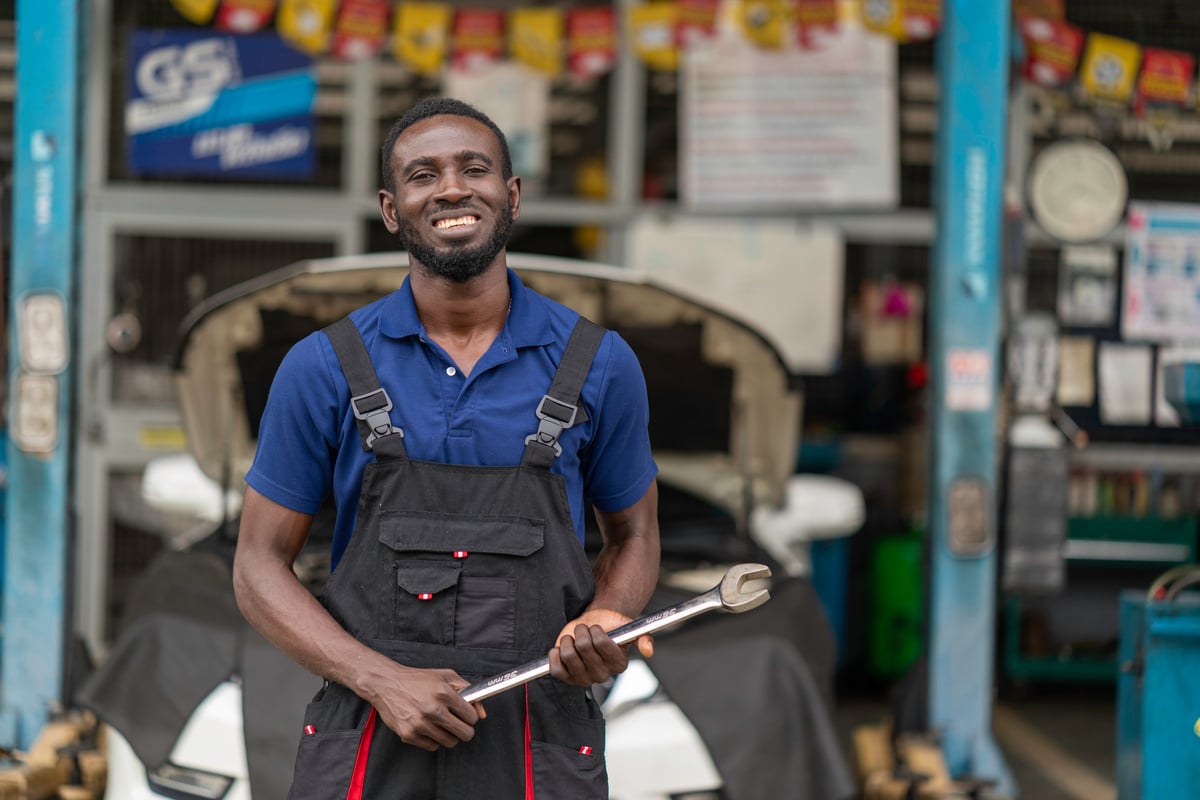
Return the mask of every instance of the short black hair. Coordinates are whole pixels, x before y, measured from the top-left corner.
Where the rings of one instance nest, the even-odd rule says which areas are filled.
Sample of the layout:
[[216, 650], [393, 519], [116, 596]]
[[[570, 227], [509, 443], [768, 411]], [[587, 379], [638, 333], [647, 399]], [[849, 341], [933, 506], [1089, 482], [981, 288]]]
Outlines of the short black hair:
[[501, 166], [502, 177], [506, 180], [512, 177], [512, 161], [507, 141], [502, 131], [488, 116], [466, 102], [448, 97], [429, 97], [418, 102], [393, 124], [383, 144], [381, 155], [381, 174], [384, 187], [391, 193], [395, 190], [392, 171], [392, 153], [396, 140], [409, 127], [416, 123], [438, 115], [451, 115], [464, 117], [475, 120], [487, 126], [495, 135], [500, 146], [502, 162]]

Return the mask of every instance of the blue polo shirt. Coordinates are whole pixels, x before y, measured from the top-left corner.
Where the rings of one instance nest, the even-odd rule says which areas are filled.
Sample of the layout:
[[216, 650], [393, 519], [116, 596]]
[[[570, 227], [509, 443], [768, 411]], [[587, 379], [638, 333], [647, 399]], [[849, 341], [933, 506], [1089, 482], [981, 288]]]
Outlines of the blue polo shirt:
[[[427, 337], [417, 313], [408, 279], [393, 293], [352, 313], [382, 384], [393, 401], [392, 424], [403, 429], [410, 459], [463, 465], [510, 466], [521, 463], [525, 437], [537, 430], [536, 405], [547, 391], [579, 314], [527, 288], [511, 269], [507, 273], [513, 303], [504, 329], [466, 377], [440, 346]], [[304, 513], [315, 513], [332, 493], [338, 508], [331, 559], [336, 566], [355, 528], [363, 469], [375, 456], [362, 450], [357, 424], [349, 408], [349, 390], [328, 336], [316, 332], [293, 346], [275, 377], [261, 424], [256, 455], [246, 479], [249, 486], [280, 505]], [[563, 450], [550, 469], [564, 477], [572, 519], [582, 542], [587, 500], [603, 512], [623, 510], [640, 500], [658, 472], [650, 451], [646, 389], [641, 368], [627, 343], [610, 330], [601, 341], [580, 397], [589, 419], [565, 431], [560, 439]]]

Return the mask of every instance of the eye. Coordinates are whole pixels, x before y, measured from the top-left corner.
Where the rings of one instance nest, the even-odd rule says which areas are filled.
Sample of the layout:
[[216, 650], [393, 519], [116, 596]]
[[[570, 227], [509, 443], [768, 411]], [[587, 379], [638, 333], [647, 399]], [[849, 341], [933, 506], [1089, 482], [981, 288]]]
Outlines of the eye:
[[470, 175], [481, 175], [488, 174], [489, 171], [486, 167], [477, 165], [467, 167], [464, 171], [464, 173]]
[[412, 173], [409, 177], [409, 182], [425, 182], [436, 178], [433, 172], [426, 170], [422, 170]]

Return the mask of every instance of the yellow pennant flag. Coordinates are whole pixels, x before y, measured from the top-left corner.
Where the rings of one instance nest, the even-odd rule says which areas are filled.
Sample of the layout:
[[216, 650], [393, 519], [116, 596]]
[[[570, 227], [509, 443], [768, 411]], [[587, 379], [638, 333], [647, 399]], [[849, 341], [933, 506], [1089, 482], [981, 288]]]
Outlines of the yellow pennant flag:
[[172, 4], [180, 14], [192, 23], [200, 25], [207, 24], [212, 18], [218, 4], [219, 0], [171, 0]]
[[865, 29], [888, 35], [895, 39], [900, 40], [904, 39], [904, 18], [901, 0], [862, 0], [862, 18]]
[[1088, 38], [1080, 72], [1081, 82], [1088, 96], [1102, 101], [1121, 103], [1128, 102], [1132, 94], [1141, 58], [1141, 46], [1126, 40], [1101, 34], [1091, 33]]
[[629, 38], [634, 52], [649, 68], [664, 71], [674, 71], [678, 65], [678, 51], [676, 37], [676, 30], [678, 19], [678, 9], [674, 2], [658, 2], [633, 6], [628, 13]]
[[564, 12], [555, 7], [518, 9], [510, 12], [510, 49], [514, 59], [529, 66], [538, 71], [554, 76], [562, 72], [564, 56]]
[[446, 3], [421, 3], [405, 2], [398, 7], [394, 20], [393, 51], [396, 59], [420, 74], [435, 75], [439, 74], [445, 61], [448, 47], [448, 32], [452, 23], [454, 8]]
[[742, 0], [739, 15], [741, 26], [747, 38], [761, 47], [780, 48], [784, 45], [789, 4], [783, 0]]
[[278, 13], [277, 26], [282, 37], [297, 48], [314, 55], [322, 54], [329, 48], [337, 0], [282, 0]]

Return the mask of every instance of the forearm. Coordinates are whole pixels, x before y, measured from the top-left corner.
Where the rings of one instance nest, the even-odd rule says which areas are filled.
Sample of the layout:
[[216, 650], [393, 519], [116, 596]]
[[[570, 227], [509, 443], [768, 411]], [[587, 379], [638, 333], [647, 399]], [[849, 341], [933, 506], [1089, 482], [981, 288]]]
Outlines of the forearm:
[[272, 556], [248, 553], [239, 549], [234, 565], [234, 588], [239, 608], [250, 623], [278, 648], [306, 669], [329, 680], [343, 685], [370, 701], [379, 676], [383, 671], [395, 667], [389, 659], [359, 642], [339, 625], [319, 602], [299, 581], [288, 564]]
[[629, 617], [634, 617], [642, 611], [654, 590], [659, 574], [660, 548], [657, 518], [657, 488], [653, 484], [639, 503], [623, 512], [600, 516], [605, 543], [593, 567], [595, 595], [589, 607], [595, 609], [604, 608], [617, 611]]

